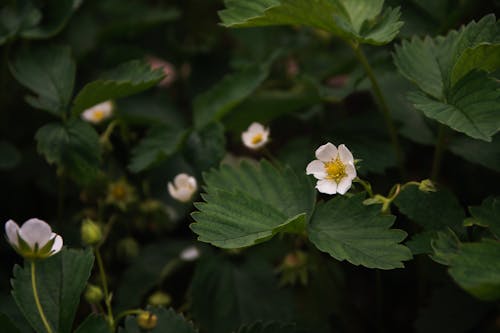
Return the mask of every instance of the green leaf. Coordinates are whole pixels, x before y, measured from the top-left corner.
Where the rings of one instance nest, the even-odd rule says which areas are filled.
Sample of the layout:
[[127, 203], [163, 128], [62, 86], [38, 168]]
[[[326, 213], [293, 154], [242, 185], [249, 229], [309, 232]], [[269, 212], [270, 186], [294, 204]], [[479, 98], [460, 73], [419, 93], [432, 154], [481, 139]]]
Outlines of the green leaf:
[[438, 243], [433, 241], [432, 245], [435, 252], [433, 259], [450, 267], [448, 271], [457, 284], [465, 290], [479, 299], [492, 301], [500, 298], [500, 242], [489, 239], [484, 239], [480, 242], [472, 243], [467, 243], [447, 242]]
[[208, 242], [216, 246], [226, 248], [236, 248], [248, 246], [268, 240], [279, 232], [297, 232], [308, 220], [313, 210], [315, 199], [315, 192], [306, 175], [297, 175], [290, 168], [278, 169], [264, 159], [258, 166], [245, 162], [236, 167], [223, 166], [218, 170], [213, 170], [205, 175], [206, 193], [201, 195], [205, 203], [196, 203], [195, 207], [200, 210], [191, 214], [196, 222], [190, 225], [191, 229], [197, 234], [200, 241]]
[[9, 333], [20, 333], [20, 331], [18, 329], [9, 318], [9, 317], [2, 313], [0, 313], [0, 327], [2, 328], [2, 332]]
[[235, 333], [295, 333], [304, 332], [301, 330], [299, 330], [295, 324], [286, 323], [278, 322], [269, 322], [265, 323], [261, 322], [257, 322], [249, 325], [245, 325], [239, 328]]
[[499, 239], [500, 237], [500, 197], [489, 197], [482, 202], [481, 206], [472, 206], [468, 208], [472, 216], [473, 224], [479, 225], [484, 227], [488, 227]]
[[291, 319], [293, 308], [293, 303], [290, 291], [279, 287], [272, 266], [257, 256], [246, 259], [232, 260], [228, 258], [214, 256], [205, 258], [198, 264], [190, 287], [192, 300], [192, 311], [195, 321], [199, 324], [202, 331], [209, 332], [227, 333], [232, 332], [243, 324], [252, 323], [258, 320], [287, 320]]
[[461, 54], [452, 70], [451, 77], [451, 84], [453, 85], [468, 73], [473, 70], [479, 70], [487, 72], [492, 72], [500, 68], [500, 44], [483, 43], [471, 48], [467, 49]]
[[492, 78], [488, 77], [484, 72], [480, 72], [472, 71], [463, 77], [453, 88], [448, 97], [447, 102], [442, 102], [426, 96], [420, 93], [413, 93], [408, 96], [416, 109], [422, 111], [426, 116], [452, 128], [457, 131], [464, 133], [473, 138], [483, 140], [488, 142], [492, 141], [492, 136], [500, 130], [500, 114], [497, 112], [500, 101], [500, 91], [498, 82]]
[[369, 268], [390, 269], [404, 267], [402, 261], [412, 259], [410, 250], [399, 243], [404, 240], [407, 235], [405, 231], [390, 228], [394, 222], [395, 217], [391, 215], [380, 215], [380, 207], [363, 205], [364, 193], [349, 198], [338, 196], [317, 207], [310, 224], [308, 231], [310, 240], [322, 251], [341, 261], [346, 260], [355, 265], [362, 265]]
[[82, 183], [86, 183], [93, 180], [99, 170], [100, 158], [100, 150], [99, 137], [96, 131], [89, 124], [78, 119], [72, 119], [64, 123], [49, 123], [38, 130], [35, 136], [38, 152], [44, 156], [49, 164], [54, 164], [65, 169], [75, 180]]
[[25, 29], [20, 33], [22, 37], [30, 39], [43, 39], [52, 37], [59, 33], [65, 26], [73, 14], [79, 7], [80, 0], [45, 0], [43, 8], [43, 17], [42, 24], [31, 27], [32, 28]]
[[396, 36], [402, 24], [399, 20], [400, 14], [399, 9], [388, 9], [381, 16], [384, 0], [316, 0], [308, 2], [297, 0], [259, 0], [255, 1], [235, 0], [225, 0], [226, 9], [218, 13], [225, 27], [248, 27], [278, 25], [304, 25], [328, 31], [342, 38], [370, 44], [379, 45], [388, 43]]
[[0, 45], [4, 44], [6, 41], [14, 39], [14, 38], [25, 30], [29, 29], [38, 25], [42, 18], [42, 14], [39, 9], [35, 7], [31, 1], [17, 1], [4, 5], [0, 11]]
[[120, 65], [114, 69], [102, 75], [101, 79], [89, 83], [83, 87], [74, 100], [74, 104], [72, 108], [73, 114], [79, 114], [86, 109], [91, 107], [103, 101], [121, 98], [141, 92], [150, 88], [156, 85], [163, 79], [164, 75], [162, 69], [152, 70], [150, 66], [144, 62], [138, 60], [134, 60]]
[[226, 153], [225, 147], [226, 143], [224, 128], [219, 122], [215, 122], [200, 130], [192, 132], [187, 140], [186, 148], [186, 155], [187, 159], [191, 164], [200, 174], [210, 169], [218, 166], [220, 162], [224, 157]]
[[181, 128], [174, 128], [167, 126], [160, 125], [152, 128], [144, 139], [143, 138], [137, 146], [133, 148], [131, 161], [128, 167], [132, 172], [136, 173], [142, 171], [167, 158], [176, 152], [179, 148], [186, 134], [185, 130]]
[[500, 172], [500, 135], [498, 134], [493, 137], [492, 142], [485, 142], [481, 140], [475, 140], [468, 137], [467, 136], [453, 137], [449, 145], [449, 148], [451, 152], [461, 157], [470, 162], [481, 165], [495, 171]]
[[394, 202], [402, 214], [406, 215], [410, 219], [423, 227], [426, 231], [441, 230], [447, 227], [460, 227], [465, 216], [464, 212], [457, 199], [451, 192], [443, 189], [436, 192], [424, 192], [419, 190], [417, 186], [408, 186], [400, 193]]
[[21, 155], [15, 146], [8, 142], [4, 141], [0, 141], [0, 170], [9, 170], [14, 168], [20, 163], [21, 159]]
[[[178, 314], [172, 309], [158, 308], [148, 307], [147, 310], [153, 313], [158, 317], [158, 321], [156, 327], [148, 332], [153, 333], [195, 333], [198, 331], [193, 327], [192, 323], [188, 322], [183, 316]], [[119, 329], [121, 333], [141, 333], [145, 330], [140, 329], [137, 323], [135, 316], [128, 316], [125, 321], [125, 325], [123, 329]]]
[[193, 106], [193, 113], [195, 128], [200, 129], [209, 124], [210, 122], [219, 120], [231, 110], [239, 104], [246, 98], [268, 77], [271, 64], [277, 53], [275, 53], [264, 63], [249, 65], [237, 72], [227, 75], [209, 90], [196, 97]]
[[429, 254], [433, 252], [431, 244], [432, 239], [437, 237], [437, 231], [425, 231], [420, 233], [413, 235], [410, 240], [406, 241], [405, 244], [411, 251], [413, 255], [425, 254]]
[[111, 333], [109, 325], [105, 318], [102, 315], [90, 314], [84, 321], [76, 330], [74, 333]]
[[[36, 282], [41, 305], [49, 323], [56, 333], [70, 333], [74, 318], [80, 299], [80, 295], [84, 288], [90, 275], [94, 259], [91, 250], [71, 250], [63, 249], [61, 253], [47, 259], [36, 262]], [[30, 264], [27, 260], [24, 267], [14, 266], [14, 277], [11, 281], [13, 290], [12, 294], [18, 306], [35, 331], [42, 333], [46, 332], [35, 304], [31, 282]]]
[[75, 72], [76, 68], [69, 48], [60, 46], [45, 46], [42, 48], [31, 49], [25, 48], [21, 49], [10, 63], [10, 69], [14, 77], [24, 86], [33, 92], [38, 96], [27, 96], [26, 100], [33, 107], [47, 111], [57, 116], [61, 116], [66, 112], [72, 96], [75, 77]]

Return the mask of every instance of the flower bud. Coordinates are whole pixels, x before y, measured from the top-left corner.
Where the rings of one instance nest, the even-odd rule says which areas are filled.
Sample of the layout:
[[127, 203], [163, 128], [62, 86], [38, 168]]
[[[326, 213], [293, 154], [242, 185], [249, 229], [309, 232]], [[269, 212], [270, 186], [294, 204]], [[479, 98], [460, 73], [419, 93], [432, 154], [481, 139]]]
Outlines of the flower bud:
[[88, 284], [86, 289], [84, 295], [85, 300], [90, 304], [95, 304], [99, 303], [103, 300], [104, 296], [102, 289], [98, 286], [92, 284]]
[[139, 245], [135, 239], [131, 237], [127, 237], [120, 240], [117, 245], [117, 252], [120, 259], [127, 260], [132, 259], [137, 257], [139, 253]]
[[423, 180], [422, 180], [419, 185], [419, 190], [425, 192], [436, 192], [436, 188], [434, 184], [431, 180], [427, 179]]
[[148, 300], [148, 304], [154, 306], [162, 306], [166, 307], [166, 306], [170, 305], [172, 300], [170, 295], [166, 293], [161, 291], [158, 291], [149, 296]]
[[146, 311], [144, 311], [137, 316], [137, 322], [140, 328], [146, 330], [151, 330], [155, 328], [157, 324], [158, 320], [158, 317], [154, 314], [150, 312]]
[[81, 238], [83, 243], [87, 245], [93, 246], [98, 244], [102, 239], [102, 231], [100, 225], [90, 219], [85, 219], [82, 224], [81, 227]]

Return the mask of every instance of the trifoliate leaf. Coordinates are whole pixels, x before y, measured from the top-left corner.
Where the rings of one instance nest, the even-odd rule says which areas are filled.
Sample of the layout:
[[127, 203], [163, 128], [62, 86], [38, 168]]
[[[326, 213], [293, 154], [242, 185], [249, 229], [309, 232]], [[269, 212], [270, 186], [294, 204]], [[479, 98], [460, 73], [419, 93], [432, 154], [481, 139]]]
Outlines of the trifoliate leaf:
[[[172, 309], [148, 307], [147, 310], [157, 316], [157, 323], [155, 327], [147, 332], [154, 333], [197, 333], [197, 331], [192, 324], [185, 319], [182, 315], [178, 314]], [[128, 316], [125, 321], [125, 326], [118, 331], [121, 333], [141, 333], [145, 331], [139, 327], [135, 316]]]
[[404, 267], [402, 261], [411, 259], [412, 255], [408, 248], [398, 243], [404, 240], [407, 234], [403, 230], [390, 229], [395, 220], [393, 215], [381, 215], [379, 207], [363, 205], [364, 196], [360, 194], [350, 198], [336, 197], [317, 207], [308, 229], [310, 239], [320, 250], [328, 253], [339, 261], [346, 260], [355, 265], [362, 265], [369, 268], [390, 269]]
[[19, 51], [10, 63], [10, 68], [13, 75], [21, 84], [29, 89], [37, 95], [35, 96], [27, 96], [26, 101], [33, 107], [47, 111], [57, 116], [61, 116], [66, 112], [72, 96], [75, 77], [75, 73], [76, 67], [69, 48], [58, 46], [45, 46], [42, 48], [30, 49], [24, 48]]
[[400, 193], [394, 202], [402, 214], [406, 215], [407, 217], [423, 227], [426, 231], [437, 230], [441, 230], [447, 227], [454, 227], [461, 226], [465, 216], [464, 212], [457, 199], [451, 192], [443, 189], [435, 192], [424, 192], [419, 190], [417, 186], [408, 186]]
[[106, 320], [102, 315], [91, 314], [79, 326], [74, 333], [111, 333], [111, 328], [110, 330], [109, 324]]
[[500, 91], [498, 82], [492, 78], [490, 78], [483, 72], [479, 72], [473, 71], [468, 73], [456, 83], [447, 98], [447, 102], [442, 102], [426, 96], [421, 93], [413, 93], [408, 96], [416, 109], [423, 112], [426, 116], [450, 127], [457, 131], [464, 133], [473, 138], [491, 142], [492, 136], [500, 130], [500, 113], [498, 112], [498, 106], [500, 102]]
[[208, 242], [216, 246], [226, 248], [236, 248], [248, 246], [267, 240], [280, 231], [297, 232], [303, 231], [313, 209], [315, 200], [315, 192], [306, 175], [297, 175], [289, 168], [281, 169], [273, 166], [268, 162], [264, 160], [258, 166], [245, 162], [236, 167], [223, 166], [218, 170], [213, 170], [205, 175], [206, 193], [201, 195], [205, 202], [194, 204], [199, 211], [192, 213], [195, 222], [190, 227], [197, 234], [200, 241]]
[[458, 285], [474, 296], [483, 300], [496, 300], [500, 298], [500, 241], [488, 239], [484, 239], [480, 242], [470, 243], [460, 243], [457, 238], [450, 235], [446, 236], [440, 233], [440, 238], [431, 242], [434, 252], [432, 258], [436, 261], [446, 265], [450, 267], [448, 271]]
[[225, 27], [248, 27], [278, 25], [305, 25], [324, 30], [344, 39], [370, 44], [379, 45], [389, 43], [397, 34], [402, 24], [399, 20], [400, 14], [399, 9], [388, 9], [381, 16], [384, 0], [316, 0], [307, 2], [299, 0], [259, 0], [255, 1], [241, 0], [225, 0], [226, 8], [218, 13]]
[[230, 258], [216, 257], [207, 257], [198, 264], [190, 287], [192, 300], [192, 311], [195, 321], [199, 324], [202, 331], [207, 332], [231, 333], [243, 324], [253, 323], [258, 320], [290, 320], [293, 312], [293, 301], [288, 289], [278, 288], [278, 282], [271, 266], [260, 257], [255, 256], [247, 259], [239, 258], [235, 261]]
[[85, 183], [93, 179], [96, 175], [99, 169], [100, 159], [100, 153], [99, 136], [93, 127], [79, 119], [72, 119], [64, 123], [50, 123], [45, 125], [37, 131], [35, 136], [38, 152], [44, 156], [49, 164], [55, 164], [59, 167], [61, 167], [78, 182]]
[[[54, 332], [65, 333], [71, 332], [73, 322], [80, 299], [80, 295], [84, 288], [90, 275], [93, 264], [94, 258], [90, 249], [84, 251], [80, 250], [68, 250], [63, 248], [61, 253], [47, 259], [36, 261], [36, 285], [41, 304], [48, 321]], [[15, 265], [13, 273], [14, 277], [11, 281], [13, 290], [12, 294], [17, 304], [35, 331], [41, 333], [46, 332], [35, 303], [32, 286], [30, 262], [25, 261], [25, 267]]]
[[133, 148], [131, 161], [128, 167], [132, 172], [136, 173], [142, 171], [167, 158], [176, 152], [183, 140], [186, 132], [183, 128], [172, 128], [168, 126], [156, 126], [151, 129], [145, 138], [142, 139], [137, 146]]
[[87, 84], [83, 87], [74, 100], [74, 104], [71, 111], [76, 115], [87, 109], [101, 102], [112, 99], [116, 99], [139, 93], [156, 85], [163, 79], [164, 75], [162, 69], [152, 70], [150, 66], [142, 61], [135, 60], [120, 65], [114, 69], [104, 74], [102, 78]]
[[239, 71], [225, 76], [221, 81], [214, 85], [211, 89], [196, 97], [193, 111], [195, 128], [200, 129], [207, 125], [213, 121], [219, 120], [232, 109], [242, 102], [246, 98], [268, 77], [271, 64], [275, 57], [273, 54], [266, 62], [247, 66]]
[[473, 218], [465, 220], [470, 222], [465, 225], [470, 225], [474, 224], [489, 228], [499, 239], [500, 237], [500, 197], [489, 197], [482, 202], [481, 206], [473, 206], [468, 208]]
[[294, 324], [278, 322], [269, 322], [265, 323], [261, 322], [258, 322], [253, 324], [241, 326], [235, 333], [295, 333], [299, 333], [305, 332], [301, 330]]

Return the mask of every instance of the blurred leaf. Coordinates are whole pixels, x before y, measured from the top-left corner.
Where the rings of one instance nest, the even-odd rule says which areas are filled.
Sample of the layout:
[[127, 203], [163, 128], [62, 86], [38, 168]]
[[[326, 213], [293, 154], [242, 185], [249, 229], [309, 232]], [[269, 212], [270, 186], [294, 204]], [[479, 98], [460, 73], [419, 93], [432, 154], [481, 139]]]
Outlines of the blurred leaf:
[[[157, 316], [158, 320], [156, 327], [147, 331], [151, 333], [196, 333], [197, 331], [192, 324], [193, 323], [187, 321], [182, 315], [178, 314], [172, 309], [158, 308], [149, 307], [146, 309]], [[145, 331], [139, 327], [135, 316], [128, 316], [125, 321], [125, 327], [119, 329], [119, 333], [141, 333]]]
[[303, 331], [297, 328], [296, 325], [279, 322], [269, 322], [265, 323], [261, 322], [257, 322], [250, 325], [245, 325], [239, 328], [235, 333], [298, 333]]
[[228, 333], [234, 331], [242, 324], [255, 322], [257, 320], [287, 320], [291, 318], [293, 307], [291, 295], [287, 289], [278, 288], [272, 267], [261, 259], [253, 258], [232, 261], [228, 258], [213, 256], [201, 261], [196, 268], [191, 287], [192, 305], [193, 316], [203, 331], [208, 332]]
[[224, 165], [218, 170], [213, 170], [205, 175], [206, 193], [201, 195], [205, 202], [194, 204], [199, 211], [193, 213], [192, 217], [196, 222], [190, 225], [191, 229], [199, 235], [198, 240], [211, 243], [216, 246], [226, 248], [236, 248], [248, 246], [268, 240], [279, 232], [301, 232], [308, 220], [313, 209], [315, 200], [315, 192], [306, 175], [297, 175], [290, 168], [278, 169], [264, 160], [257, 166], [244, 162], [235, 168]]
[[160, 125], [151, 128], [146, 137], [141, 140], [137, 146], [133, 148], [131, 161], [128, 167], [132, 172], [137, 173], [146, 169], [174, 154], [179, 148], [187, 132], [182, 128], [174, 128], [167, 126]]
[[105, 318], [102, 315], [90, 314], [84, 321], [76, 330], [74, 333], [111, 333], [109, 325]]
[[200, 129], [213, 121], [219, 120], [251, 94], [267, 77], [269, 74], [270, 67], [277, 53], [273, 53], [266, 62], [257, 64], [249, 65], [237, 72], [227, 75], [210, 89], [195, 98], [193, 108], [193, 113], [195, 128]]
[[226, 8], [218, 13], [225, 27], [248, 27], [278, 25], [304, 25], [327, 31], [344, 39], [376, 45], [381, 45], [390, 42], [398, 33], [403, 23], [399, 21], [400, 14], [399, 9], [388, 9], [381, 16], [384, 0], [316, 0], [313, 4], [297, 0], [261, 0], [249, 2], [244, 0], [225, 0]]
[[9, 317], [2, 313], [0, 313], [0, 327], [1, 327], [3, 332], [8, 333], [20, 333], [20, 331], [18, 329], [9, 318]]
[[451, 152], [461, 157], [470, 162], [481, 165], [495, 171], [500, 172], [500, 135], [496, 134], [493, 138], [492, 142], [485, 142], [481, 140], [475, 140], [468, 137], [467, 136], [453, 137], [450, 143], [449, 148]]
[[468, 208], [473, 218], [468, 221], [472, 220], [473, 224], [482, 226], [487, 227], [500, 239], [500, 197], [489, 197], [484, 200], [480, 206], [472, 206]]
[[43, 19], [40, 24], [23, 30], [21, 33], [22, 37], [30, 39], [43, 39], [52, 37], [59, 33], [65, 26], [74, 12], [78, 9], [81, 0], [45, 0], [42, 13], [43, 13]]
[[86, 109], [91, 107], [103, 101], [116, 99], [139, 93], [156, 85], [163, 79], [164, 75], [161, 69], [154, 70], [147, 64], [139, 60], [135, 60], [120, 65], [114, 69], [102, 75], [101, 79], [92, 82], [85, 85], [75, 98], [72, 110], [73, 114], [79, 114]]
[[50, 123], [45, 125], [37, 131], [35, 138], [37, 142], [37, 151], [44, 156], [49, 164], [55, 164], [63, 169], [77, 181], [81, 183], [86, 183], [94, 179], [99, 170], [100, 158], [100, 151], [99, 136], [92, 126], [78, 119], [72, 119], [64, 123]]
[[438, 243], [433, 240], [432, 245], [434, 252], [433, 259], [450, 267], [448, 271], [458, 285], [471, 294], [479, 299], [491, 301], [496, 300], [500, 298], [500, 242], [489, 239], [484, 239], [481, 242], [471, 243], [456, 243], [444, 242]]
[[426, 96], [418, 92], [413, 93], [408, 96], [416, 109], [422, 112], [428, 117], [448, 126], [457, 131], [464, 133], [473, 138], [491, 142], [492, 136], [500, 130], [500, 114], [497, 112], [500, 101], [500, 91], [498, 81], [488, 77], [484, 72], [477, 72], [473, 71], [464, 76], [460, 81], [456, 83], [447, 97], [447, 102], [442, 102]]
[[38, 96], [27, 96], [26, 101], [33, 107], [47, 111], [57, 116], [61, 116], [66, 112], [72, 96], [75, 77], [75, 73], [76, 67], [69, 48], [60, 46], [45, 46], [34, 49], [23, 48], [14, 56], [14, 60], [10, 61], [10, 68], [13, 75], [22, 85], [34, 92]]
[[457, 227], [461, 228], [462, 222], [465, 217], [464, 212], [457, 199], [450, 191], [442, 189], [436, 192], [424, 192], [419, 190], [417, 186], [407, 186], [398, 196], [394, 202], [402, 214], [406, 215], [410, 219], [423, 227], [426, 231], [441, 230], [447, 227]]
[[[74, 318], [80, 299], [80, 295], [84, 288], [90, 275], [94, 259], [91, 250], [68, 250], [64, 248], [61, 253], [47, 259], [36, 262], [36, 281], [40, 301], [48, 321], [56, 333], [70, 333]], [[24, 268], [16, 265], [13, 272], [14, 277], [11, 281], [13, 290], [12, 294], [17, 304], [34, 329], [39, 333], [46, 333], [35, 304], [31, 282], [30, 264], [26, 260]]]
[[431, 244], [431, 240], [437, 237], [437, 231], [426, 231], [413, 235], [409, 240], [404, 243], [411, 251], [414, 256], [421, 254], [429, 254], [433, 252]]
[[211, 169], [218, 166], [220, 162], [224, 157], [226, 153], [226, 140], [223, 126], [219, 122], [215, 122], [202, 129], [191, 133], [187, 141], [186, 148], [187, 159], [191, 164], [200, 174]]
[[42, 14], [38, 8], [33, 5], [32, 1], [26, 0], [22, 1], [11, 2], [0, 9], [0, 46], [7, 41], [13, 39], [25, 30], [32, 28], [39, 24], [42, 18]]
[[0, 170], [10, 170], [16, 167], [20, 163], [21, 159], [21, 155], [19, 151], [15, 146], [8, 142], [4, 141], [0, 141]]
[[127, 124], [150, 125], [155, 125], [162, 124], [174, 127], [187, 127], [185, 116], [176, 107], [168, 97], [162, 94], [162, 95], [143, 94], [121, 99], [117, 103], [117, 115], [119, 118], [124, 119]]
[[378, 206], [367, 206], [363, 204], [364, 194], [359, 194], [353, 197], [347, 198], [338, 196], [317, 207], [308, 228], [309, 238], [321, 251], [326, 252], [339, 261], [346, 260], [355, 265], [362, 265], [369, 268], [389, 269], [405, 267], [402, 262], [412, 258], [410, 250], [404, 246], [398, 243], [404, 240], [407, 234], [402, 230], [390, 229], [396, 217], [390, 215], [382, 215]]

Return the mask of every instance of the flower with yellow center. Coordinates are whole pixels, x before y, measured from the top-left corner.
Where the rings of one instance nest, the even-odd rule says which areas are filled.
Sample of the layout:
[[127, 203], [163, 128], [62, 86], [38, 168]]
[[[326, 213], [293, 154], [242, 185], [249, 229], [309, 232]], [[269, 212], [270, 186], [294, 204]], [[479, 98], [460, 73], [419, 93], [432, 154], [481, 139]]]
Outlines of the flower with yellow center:
[[172, 182], [168, 182], [167, 186], [169, 194], [176, 200], [185, 203], [191, 201], [192, 197], [196, 192], [198, 188], [196, 179], [193, 177], [185, 173], [181, 173], [176, 176]]
[[269, 140], [270, 129], [266, 128], [260, 123], [255, 122], [250, 125], [246, 131], [242, 133], [242, 140], [245, 146], [251, 149], [258, 149], [264, 146]]
[[306, 169], [307, 175], [311, 174], [318, 180], [316, 186], [319, 192], [330, 194], [334, 194], [338, 193], [343, 195], [350, 189], [353, 179], [356, 178], [356, 168], [355, 170], [353, 155], [343, 143], [337, 147], [331, 143], [327, 143], [327, 144], [320, 146], [315, 153], [317, 159], [309, 163]]
[[90, 108], [85, 110], [81, 115], [82, 119], [86, 121], [90, 122], [94, 124], [98, 124], [112, 116], [113, 109], [113, 105], [112, 101], [105, 101]]

